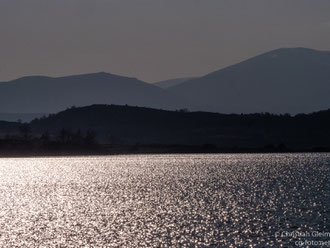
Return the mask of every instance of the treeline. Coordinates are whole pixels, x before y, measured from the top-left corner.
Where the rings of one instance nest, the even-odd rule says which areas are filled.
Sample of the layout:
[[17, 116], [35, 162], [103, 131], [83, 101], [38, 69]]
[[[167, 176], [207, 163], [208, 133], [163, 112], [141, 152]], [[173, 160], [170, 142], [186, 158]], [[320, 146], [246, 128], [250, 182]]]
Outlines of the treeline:
[[42, 118], [36, 119], [27, 124], [12, 122], [0, 122], [0, 152], [6, 150], [16, 151], [20, 150], [49, 151], [65, 151], [73, 153], [83, 152], [116, 153], [122, 153], [126, 151], [130, 153], [169, 152], [265, 152], [330, 151], [330, 110], [307, 114], [302, 114], [291, 116], [287, 114], [279, 115], [266, 113], [258, 114], [224, 114], [201, 112], [190, 112], [186, 110], [170, 111], [138, 107], [110, 105], [93, 105], [85, 107], [73, 108]]
[[26, 151], [34, 151], [38, 152], [43, 151], [74, 151], [72, 150], [80, 151], [97, 149], [98, 145], [96, 138], [96, 134], [93, 130], [89, 129], [85, 131], [77, 130], [73, 130], [64, 128], [60, 129], [57, 133], [51, 133], [47, 130], [40, 135], [34, 135], [31, 128], [30, 124], [25, 123], [18, 126], [17, 134], [8, 134], [1, 138], [0, 139], [0, 152], [5, 152], [12, 151], [13, 153], [17, 152]]

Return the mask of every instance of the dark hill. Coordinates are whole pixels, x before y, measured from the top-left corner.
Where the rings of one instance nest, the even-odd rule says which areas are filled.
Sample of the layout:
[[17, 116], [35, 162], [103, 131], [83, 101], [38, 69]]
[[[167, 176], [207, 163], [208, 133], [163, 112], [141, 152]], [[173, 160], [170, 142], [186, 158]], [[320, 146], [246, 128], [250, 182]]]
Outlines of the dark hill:
[[62, 128], [85, 131], [91, 129], [96, 132], [98, 140], [103, 143], [126, 144], [182, 144], [191, 145], [214, 144], [221, 147], [263, 147], [267, 145], [283, 145], [297, 149], [303, 149], [317, 147], [330, 147], [330, 110], [309, 114], [302, 114], [292, 117], [288, 115], [256, 114], [240, 115], [232, 114], [230, 115], [202, 112], [168, 111], [145, 108], [122, 106], [95, 105], [87, 107], [70, 109], [48, 117], [32, 121], [31, 126], [34, 133], [40, 135], [47, 130], [55, 136]]
[[301, 48], [293, 49], [278, 49], [247, 60], [240, 63], [217, 71], [196, 79], [190, 80], [181, 84], [169, 88], [170, 91], [182, 97], [194, 99], [195, 109], [220, 112], [223, 113], [254, 113], [258, 112], [287, 113], [307, 113], [330, 108], [330, 52]]
[[0, 138], [5, 136], [7, 135], [16, 134], [19, 130], [20, 124], [16, 122], [14, 122], [0, 121]]

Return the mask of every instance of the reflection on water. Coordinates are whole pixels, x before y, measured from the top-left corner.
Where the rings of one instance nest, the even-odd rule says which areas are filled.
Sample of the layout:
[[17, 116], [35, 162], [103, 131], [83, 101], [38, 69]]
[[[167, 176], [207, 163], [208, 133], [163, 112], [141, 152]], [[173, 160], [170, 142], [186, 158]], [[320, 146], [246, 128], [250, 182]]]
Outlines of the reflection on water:
[[[292, 154], [252, 155], [242, 154], [240, 155], [174, 155], [50, 158], [0, 159], [0, 247], [12, 247], [16, 246], [29, 247], [41, 246], [48, 247], [56, 246], [75, 247], [81, 246], [92, 247], [167, 247], [172, 246], [203, 247], [207, 246], [222, 247], [249, 247], [247, 246], [268, 247], [290, 246], [297, 240], [306, 241], [306, 237], [290, 237], [277, 234], [284, 231], [289, 232], [330, 231], [329, 213], [330, 205], [330, 154]], [[312, 240], [330, 240], [324, 237]]]

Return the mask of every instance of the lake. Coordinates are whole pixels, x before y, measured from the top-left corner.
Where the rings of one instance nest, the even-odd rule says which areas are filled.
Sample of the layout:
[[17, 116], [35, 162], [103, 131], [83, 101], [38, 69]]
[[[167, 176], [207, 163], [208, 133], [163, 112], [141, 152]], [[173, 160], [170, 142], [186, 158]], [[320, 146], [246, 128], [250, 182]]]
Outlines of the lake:
[[74, 157], [30, 158], [0, 158], [0, 247], [144, 247], [267, 247], [294, 246], [307, 247], [308, 242], [330, 242], [330, 154], [271, 154], [141, 155]]

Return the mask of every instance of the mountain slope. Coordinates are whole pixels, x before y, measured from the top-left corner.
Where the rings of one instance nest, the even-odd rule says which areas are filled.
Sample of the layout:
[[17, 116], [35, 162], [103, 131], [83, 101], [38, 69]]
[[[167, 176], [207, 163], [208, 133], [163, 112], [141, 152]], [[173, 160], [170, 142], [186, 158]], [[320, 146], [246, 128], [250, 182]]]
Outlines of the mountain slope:
[[305, 113], [330, 108], [330, 52], [318, 51], [310, 49], [300, 48], [275, 50], [244, 61], [240, 63], [220, 70], [199, 78], [188, 81], [176, 86], [170, 87], [168, 90], [182, 97], [193, 99], [196, 106], [202, 106], [197, 108], [202, 110], [215, 111], [226, 113], [249, 113], [254, 112], [291, 113]]
[[153, 84], [157, 86], [165, 89], [170, 87], [178, 85], [185, 82], [189, 80], [196, 79], [193, 77], [190, 77], [186, 78], [179, 78], [167, 80], [162, 81], [154, 83]]
[[158, 87], [138, 80], [134, 78], [129, 78], [106, 73], [95, 73], [91, 74], [54, 78], [38, 76], [34, 77], [25, 77], [10, 82], [0, 83], [0, 112], [13, 113], [49, 113], [59, 111], [71, 106], [83, 106], [93, 104], [125, 104], [160, 108], [178, 108], [180, 100], [174, 97], [168, 92]]

